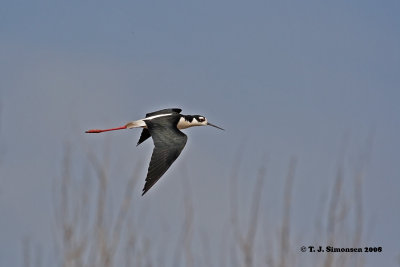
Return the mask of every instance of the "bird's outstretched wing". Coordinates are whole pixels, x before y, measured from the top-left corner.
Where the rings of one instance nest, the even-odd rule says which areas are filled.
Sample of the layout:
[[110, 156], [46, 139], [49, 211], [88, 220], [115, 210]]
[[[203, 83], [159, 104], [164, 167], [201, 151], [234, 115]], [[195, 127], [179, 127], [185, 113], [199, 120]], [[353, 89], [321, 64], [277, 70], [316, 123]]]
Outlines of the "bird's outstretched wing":
[[[166, 114], [179, 114], [182, 110], [178, 108], [172, 108], [168, 109], [165, 109], [149, 113], [146, 114], [146, 118], [157, 115]], [[139, 140], [137, 144], [137, 146], [139, 145], [150, 137], [151, 135], [148, 129], [143, 129]]]
[[143, 195], [156, 183], [178, 157], [185, 146], [187, 139], [186, 135], [176, 128], [176, 125], [179, 119], [179, 116], [170, 116], [166, 117], [162, 117], [153, 119], [145, 122], [152, 137], [155, 146], [152, 155], [147, 174], [146, 181], [142, 194]]

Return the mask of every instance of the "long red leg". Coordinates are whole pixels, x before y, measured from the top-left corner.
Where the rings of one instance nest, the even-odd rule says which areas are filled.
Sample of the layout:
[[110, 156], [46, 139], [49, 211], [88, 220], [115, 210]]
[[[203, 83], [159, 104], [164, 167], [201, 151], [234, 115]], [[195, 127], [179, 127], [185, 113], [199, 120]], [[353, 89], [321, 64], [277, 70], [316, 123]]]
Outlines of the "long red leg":
[[125, 125], [120, 127], [115, 128], [105, 129], [93, 129], [85, 131], [85, 133], [99, 133], [109, 131], [120, 130], [125, 129], [128, 127]]

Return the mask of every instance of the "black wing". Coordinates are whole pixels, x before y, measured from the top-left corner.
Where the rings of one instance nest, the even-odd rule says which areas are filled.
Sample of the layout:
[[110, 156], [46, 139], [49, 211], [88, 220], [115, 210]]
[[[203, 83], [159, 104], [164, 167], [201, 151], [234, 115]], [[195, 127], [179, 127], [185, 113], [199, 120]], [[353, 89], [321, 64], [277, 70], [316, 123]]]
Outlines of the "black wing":
[[149, 133], [148, 129], [144, 128], [142, 131], [140, 138], [137, 144], [137, 146], [143, 142], [151, 136], [150, 131]]
[[171, 116], [166, 117], [155, 118], [150, 121], [145, 121], [153, 140], [155, 146], [153, 152], [149, 166], [145, 185], [142, 194], [143, 195], [156, 183], [178, 157], [186, 144], [187, 136], [176, 128], [176, 125], [179, 119], [179, 116]]
[[[178, 108], [172, 108], [168, 109], [165, 109], [149, 113], [146, 114], [146, 118], [149, 117], [162, 114], [179, 114], [182, 110]], [[146, 129], [143, 129], [139, 140], [137, 144], [137, 146], [139, 145], [146, 140], [151, 136], [150, 132]]]

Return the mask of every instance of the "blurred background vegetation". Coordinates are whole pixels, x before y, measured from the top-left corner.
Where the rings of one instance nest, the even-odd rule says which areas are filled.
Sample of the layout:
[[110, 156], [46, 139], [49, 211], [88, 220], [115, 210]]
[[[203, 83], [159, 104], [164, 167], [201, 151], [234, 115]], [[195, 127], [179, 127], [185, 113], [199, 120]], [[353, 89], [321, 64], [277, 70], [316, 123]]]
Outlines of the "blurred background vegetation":
[[[73, 155], [76, 149], [70, 142], [64, 145], [64, 156], [61, 173], [55, 176], [53, 187], [53, 200], [55, 223], [53, 232], [53, 245], [50, 251], [44, 250], [28, 237], [22, 241], [23, 266], [164, 266], [364, 266], [366, 253], [313, 253], [300, 251], [301, 246], [363, 247], [368, 237], [368, 225], [364, 217], [363, 194], [363, 182], [364, 170], [368, 163], [368, 154], [361, 156], [364, 165], [352, 176], [344, 168], [344, 155], [338, 160], [336, 173], [326, 175], [332, 178], [329, 189], [315, 188], [315, 196], [320, 198], [319, 211], [312, 217], [308, 218], [309, 228], [303, 230], [293, 224], [293, 204], [297, 201], [294, 196], [296, 176], [296, 169], [301, 161], [295, 157], [288, 160], [285, 177], [269, 177], [268, 172], [268, 159], [264, 157], [265, 164], [257, 167], [255, 177], [242, 176], [240, 169], [243, 149], [239, 149], [231, 168], [226, 177], [226, 187], [220, 189], [222, 198], [227, 197], [227, 205], [221, 215], [211, 219], [223, 225], [223, 230], [215, 234], [211, 234], [196, 221], [197, 213], [194, 203], [201, 200], [194, 198], [191, 177], [185, 164], [177, 164], [173, 166], [180, 169], [180, 177], [175, 177], [183, 187], [178, 191], [179, 207], [179, 218], [162, 218], [176, 215], [167, 211], [163, 214], [151, 215], [146, 204], [152, 194], [158, 194], [162, 188], [160, 184], [152, 190], [149, 195], [141, 198], [137, 196], [143, 184], [143, 175], [146, 163], [139, 160], [121, 189], [114, 180], [120, 178], [110, 163], [108, 144], [101, 150], [104, 156], [100, 157], [87, 146], [86, 154], [84, 162], [75, 162]], [[274, 206], [281, 210], [277, 213], [270, 213], [263, 204], [263, 194], [267, 194], [271, 190], [280, 190], [280, 198], [275, 200]], [[269, 179], [284, 179], [284, 188], [265, 188]], [[176, 223], [174, 230], [168, 230], [169, 226], [166, 222]], [[239, 188], [243, 181], [247, 183], [248, 189]], [[141, 227], [149, 223], [150, 228]], [[351, 187], [344, 190], [345, 185]], [[214, 252], [216, 246], [219, 253]], [[369, 140], [367, 146], [372, 145]]]

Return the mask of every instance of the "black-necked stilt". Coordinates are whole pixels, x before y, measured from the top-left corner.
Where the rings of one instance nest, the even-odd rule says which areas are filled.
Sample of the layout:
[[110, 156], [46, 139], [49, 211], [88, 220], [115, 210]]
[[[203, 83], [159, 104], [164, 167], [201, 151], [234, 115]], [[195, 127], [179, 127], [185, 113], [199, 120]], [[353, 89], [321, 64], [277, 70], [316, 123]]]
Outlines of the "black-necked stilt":
[[154, 148], [149, 166], [145, 184], [143, 189], [142, 196], [156, 183], [178, 157], [186, 144], [187, 136], [179, 130], [194, 126], [212, 126], [222, 130], [225, 130], [213, 124], [209, 123], [205, 117], [200, 115], [180, 115], [181, 109], [175, 108], [172, 109], [165, 109], [146, 114], [146, 118], [130, 122], [120, 127], [100, 130], [96, 129], [86, 131], [86, 133], [99, 133], [107, 131], [135, 128], [144, 128], [137, 144], [138, 146], [140, 144], [151, 136], [153, 138]]

